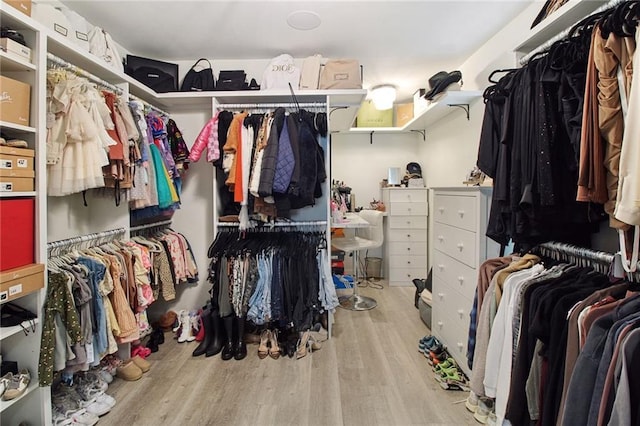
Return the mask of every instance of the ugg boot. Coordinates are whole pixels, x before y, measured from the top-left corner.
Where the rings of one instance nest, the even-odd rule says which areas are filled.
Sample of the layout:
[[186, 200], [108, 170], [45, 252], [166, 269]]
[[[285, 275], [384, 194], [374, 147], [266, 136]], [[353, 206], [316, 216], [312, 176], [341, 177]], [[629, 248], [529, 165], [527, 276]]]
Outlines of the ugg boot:
[[203, 310], [201, 316], [201, 327], [203, 331], [203, 338], [197, 348], [193, 351], [192, 356], [199, 356], [205, 354], [210, 344], [212, 339], [212, 335], [213, 331], [211, 323], [211, 312], [208, 310]]
[[192, 333], [192, 328], [191, 319], [189, 311], [185, 310], [181, 310], [179, 314], [179, 325], [180, 323], [179, 331], [178, 342], [183, 343], [188, 341], [193, 340]]
[[244, 339], [245, 317], [235, 317], [234, 315], [234, 319], [237, 325], [236, 330], [237, 330], [236, 343], [234, 357], [235, 360], [239, 360], [243, 359], [247, 356], [247, 352], [246, 343], [245, 344]]
[[224, 328], [226, 333], [224, 346], [222, 349], [221, 359], [225, 360], [229, 360], [234, 357], [235, 347], [235, 342], [233, 332], [233, 327], [235, 320], [234, 315], [230, 315], [223, 318]]
[[206, 350], [206, 357], [214, 356], [221, 352], [224, 342], [224, 332], [222, 324], [222, 320], [217, 309], [211, 312], [210, 319], [211, 328], [212, 330], [210, 334], [211, 338], [210, 343]]
[[190, 314], [189, 315], [190, 333], [186, 340], [190, 342], [195, 340], [196, 338], [196, 334], [198, 331], [200, 327], [199, 320], [199, 315], [196, 311], [192, 311], [188, 313]]

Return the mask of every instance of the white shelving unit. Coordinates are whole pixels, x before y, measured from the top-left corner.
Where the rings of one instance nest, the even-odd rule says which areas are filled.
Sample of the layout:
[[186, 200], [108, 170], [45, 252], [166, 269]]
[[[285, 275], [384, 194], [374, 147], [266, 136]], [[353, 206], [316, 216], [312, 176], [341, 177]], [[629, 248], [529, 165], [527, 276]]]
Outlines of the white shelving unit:
[[347, 131], [350, 133], [382, 133], [387, 134], [404, 133], [413, 131], [421, 133], [425, 140], [425, 131], [432, 125], [457, 110], [462, 110], [469, 120], [469, 107], [471, 103], [482, 96], [482, 92], [478, 91], [448, 91], [441, 98], [431, 104], [402, 127], [352, 127]]
[[[32, 51], [31, 61], [8, 52], [0, 52], [0, 73], [4, 76], [29, 84], [31, 88], [30, 99], [30, 121], [29, 126], [0, 121], [0, 130], [8, 137], [26, 140], [29, 148], [35, 151], [34, 167], [35, 171], [35, 182], [34, 191], [0, 193], [1, 201], [17, 198], [34, 198], [35, 213], [34, 258], [37, 263], [46, 263], [46, 165], [44, 123], [45, 76], [44, 49], [46, 45], [44, 33], [41, 26], [37, 22], [2, 1], [0, 8], [0, 19], [3, 25], [18, 30], [23, 34], [26, 44]], [[39, 315], [33, 323], [24, 322], [23, 327], [28, 330], [26, 336], [21, 326], [0, 329], [0, 348], [4, 361], [17, 361], [19, 369], [27, 368], [31, 376], [31, 382], [23, 395], [11, 401], [0, 401], [0, 417], [2, 424], [17, 424], [24, 422], [31, 424], [51, 424], [50, 388], [39, 388], [37, 374], [41, 328], [41, 314], [46, 290], [42, 289], [25, 295], [11, 301]]]
[[542, 21], [531, 30], [524, 40], [523, 40], [515, 47], [514, 51], [521, 54], [525, 54], [530, 52], [563, 31], [567, 29], [602, 6], [607, 4], [607, 0], [570, 0]]

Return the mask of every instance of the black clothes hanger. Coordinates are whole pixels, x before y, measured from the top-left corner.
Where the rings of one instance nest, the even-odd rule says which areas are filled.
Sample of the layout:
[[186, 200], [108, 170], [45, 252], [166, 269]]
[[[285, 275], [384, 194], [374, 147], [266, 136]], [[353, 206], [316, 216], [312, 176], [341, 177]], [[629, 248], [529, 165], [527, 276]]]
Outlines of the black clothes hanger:
[[488, 81], [492, 83], [497, 84], [499, 83], [499, 80], [493, 80], [493, 78], [496, 74], [503, 73], [510, 73], [518, 70], [518, 68], [508, 68], [506, 69], [499, 69], [495, 70], [489, 75], [488, 80]]

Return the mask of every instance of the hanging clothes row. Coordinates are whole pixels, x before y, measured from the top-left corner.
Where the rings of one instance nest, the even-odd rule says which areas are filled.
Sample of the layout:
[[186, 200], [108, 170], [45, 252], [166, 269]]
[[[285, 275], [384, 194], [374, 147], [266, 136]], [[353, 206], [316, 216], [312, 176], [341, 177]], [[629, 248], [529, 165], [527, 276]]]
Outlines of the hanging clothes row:
[[[486, 106], [481, 133], [477, 164], [483, 172], [494, 179], [494, 190], [487, 235], [503, 245], [513, 240], [518, 248], [527, 249], [551, 239], [589, 246], [591, 233], [599, 231], [599, 222], [607, 218], [604, 210], [612, 213], [617, 186], [617, 157], [615, 146], [621, 144], [623, 127], [620, 96], [629, 97], [631, 58], [634, 52], [638, 7], [636, 1], [630, 1], [588, 17], [571, 28], [566, 38], [557, 41], [546, 51], [537, 53], [520, 69], [494, 71], [489, 79], [493, 84], [483, 92]], [[602, 138], [616, 138], [605, 147]], [[609, 179], [605, 178], [605, 167], [612, 170]], [[618, 91], [618, 73], [622, 83], [623, 91]], [[498, 80], [492, 78], [499, 73], [507, 73]]]
[[249, 217], [256, 217], [263, 222], [275, 218], [290, 218], [291, 210], [315, 205], [315, 199], [322, 197], [322, 184], [326, 179], [325, 152], [327, 132], [327, 121], [325, 112], [312, 112], [299, 108], [289, 113], [283, 106], [269, 112], [259, 110], [236, 112], [225, 110], [218, 111], [201, 131], [192, 148], [189, 160], [197, 162], [206, 148], [207, 160], [214, 163], [216, 168], [219, 196], [222, 208], [222, 216], [229, 220], [239, 221], [243, 230], [249, 226]]
[[221, 317], [233, 316], [245, 318], [258, 325], [270, 324], [292, 328], [299, 332], [309, 330], [316, 314], [326, 311], [333, 312], [339, 304], [329, 267], [325, 229], [315, 231], [291, 230], [284, 232], [280, 230], [268, 231], [250, 230], [244, 233], [230, 227], [222, 227], [210, 247], [208, 255], [211, 260], [209, 270], [209, 280], [212, 284], [211, 296], [212, 304]]
[[[136, 341], [152, 332], [145, 310], [161, 295], [168, 300], [175, 298], [175, 284], [197, 281], [197, 268], [188, 243], [182, 235], [169, 230], [160, 231], [146, 238], [137, 236], [128, 241], [122, 239], [125, 229], [117, 233], [111, 231], [50, 244], [50, 256], [47, 263], [48, 273], [47, 293], [44, 305], [44, 316], [39, 365], [39, 380], [41, 386], [50, 386], [55, 372], [62, 371], [62, 375], [87, 370], [92, 366], [98, 365], [103, 357], [118, 351], [118, 344]], [[113, 239], [105, 242], [105, 235]]]
[[172, 211], [179, 205], [182, 173], [186, 170], [185, 164], [188, 154], [188, 149], [174, 121], [167, 117], [161, 117], [137, 100], [128, 103], [120, 89], [100, 80], [54, 56], [48, 55], [49, 68], [47, 74], [47, 151], [48, 195], [63, 196], [96, 188], [111, 188], [105, 194], [114, 196], [118, 206], [123, 196], [130, 201], [131, 209], [152, 208]]
[[[567, 251], [568, 245], [547, 244], [522, 257], [510, 256], [487, 260], [480, 268], [476, 299], [471, 317], [468, 352], [469, 364], [473, 367], [470, 383], [471, 391], [485, 400], [487, 406], [493, 401], [498, 425], [508, 420], [511, 424], [571, 425], [636, 424], [632, 422], [617, 423], [613, 418], [637, 418], [640, 394], [625, 388], [624, 382], [636, 373], [618, 371], [612, 358], [617, 341], [619, 350], [626, 335], [618, 335], [621, 324], [628, 325], [627, 332], [639, 327], [640, 297], [637, 285], [609, 277], [613, 254], [608, 256], [585, 249]], [[631, 407], [614, 402], [617, 394], [631, 399]], [[633, 352], [640, 349], [637, 338], [625, 347]]]

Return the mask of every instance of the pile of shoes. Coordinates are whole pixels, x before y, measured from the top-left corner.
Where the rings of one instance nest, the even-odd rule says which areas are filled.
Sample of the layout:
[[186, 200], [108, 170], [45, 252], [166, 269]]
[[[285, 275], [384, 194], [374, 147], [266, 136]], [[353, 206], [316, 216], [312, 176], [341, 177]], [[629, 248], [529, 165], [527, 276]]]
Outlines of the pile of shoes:
[[102, 379], [102, 376], [98, 370], [92, 370], [75, 374], [70, 382], [61, 381], [52, 388], [52, 403], [53, 423], [57, 425], [75, 424], [90, 425], [97, 424], [99, 417], [108, 413], [116, 405], [116, 400], [104, 392], [108, 389], [108, 383]]
[[474, 419], [480, 423], [492, 426], [496, 425], [497, 420], [495, 412], [494, 400], [486, 397], [479, 397], [472, 391], [471, 391], [465, 402], [465, 406], [467, 410], [474, 414]]
[[447, 351], [446, 347], [434, 336], [428, 335], [419, 340], [419, 351], [426, 357], [434, 372], [434, 376], [442, 388], [446, 390], [458, 390], [469, 391], [468, 381], [465, 375], [456, 362]]

